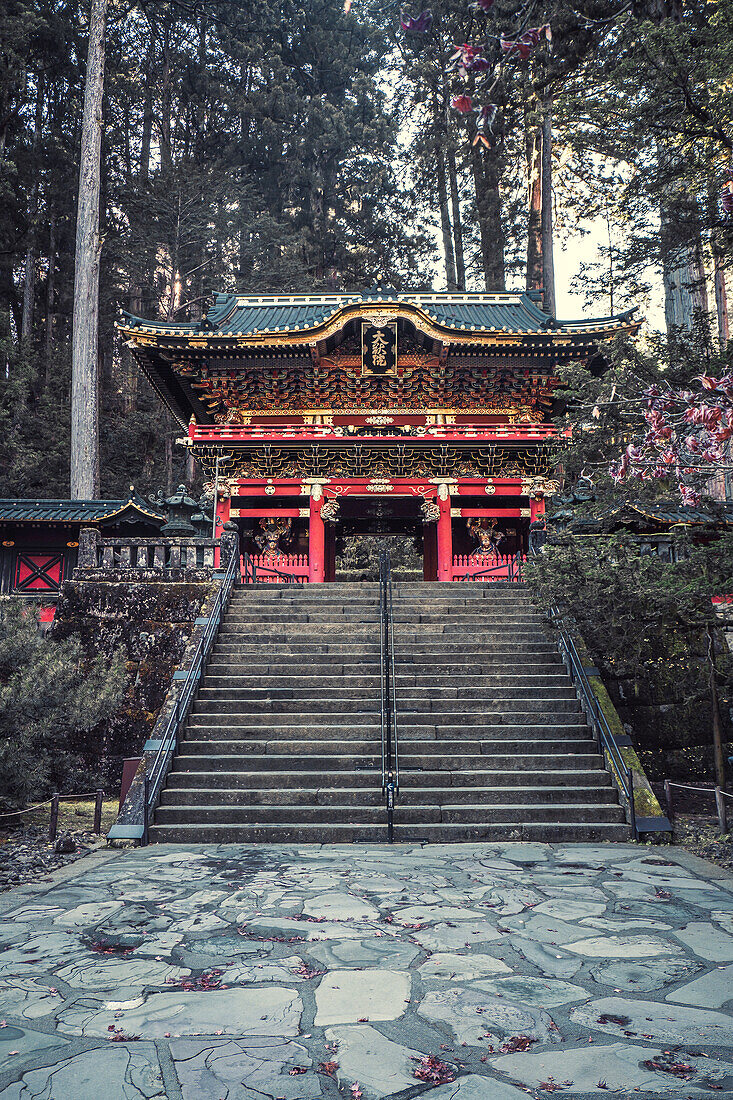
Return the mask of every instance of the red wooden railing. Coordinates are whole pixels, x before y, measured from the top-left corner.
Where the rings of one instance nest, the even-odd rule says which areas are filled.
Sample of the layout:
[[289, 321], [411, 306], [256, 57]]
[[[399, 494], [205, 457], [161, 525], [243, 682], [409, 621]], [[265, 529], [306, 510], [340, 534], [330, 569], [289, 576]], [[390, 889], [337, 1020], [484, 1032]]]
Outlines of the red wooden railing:
[[452, 574], [453, 580], [502, 581], [518, 581], [522, 579], [522, 567], [528, 556], [521, 552], [513, 555], [489, 554], [457, 555], [453, 557]]
[[296, 583], [307, 583], [309, 570], [307, 554], [295, 554], [293, 555], [282, 555], [275, 558], [266, 558], [261, 555], [250, 555], [250, 563], [255, 567], [257, 583], [282, 583], [287, 577], [291, 577]]

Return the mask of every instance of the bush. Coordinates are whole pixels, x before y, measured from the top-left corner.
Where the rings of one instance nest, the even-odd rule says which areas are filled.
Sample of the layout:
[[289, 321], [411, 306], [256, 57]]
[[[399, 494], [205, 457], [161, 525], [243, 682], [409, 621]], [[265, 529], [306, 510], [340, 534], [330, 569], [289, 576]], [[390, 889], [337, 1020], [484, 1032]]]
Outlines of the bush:
[[118, 658], [85, 660], [77, 638], [58, 641], [41, 636], [37, 627], [35, 606], [24, 601], [11, 599], [0, 604], [0, 805], [4, 808], [21, 806], [46, 797], [54, 789], [63, 790], [71, 784], [89, 784], [94, 778], [86, 773], [78, 747], [80, 737], [94, 728], [114, 711], [121, 697], [124, 679], [124, 666]]

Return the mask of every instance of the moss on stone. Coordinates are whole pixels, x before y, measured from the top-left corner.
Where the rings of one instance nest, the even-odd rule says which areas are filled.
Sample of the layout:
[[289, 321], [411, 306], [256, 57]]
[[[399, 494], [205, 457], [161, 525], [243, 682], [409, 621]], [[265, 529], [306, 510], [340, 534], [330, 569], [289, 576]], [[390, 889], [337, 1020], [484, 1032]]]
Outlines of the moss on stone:
[[102, 762], [106, 780], [111, 786], [119, 778], [122, 758], [139, 754], [154, 725], [170, 684], [173, 671], [180, 663], [194, 628], [194, 621], [216, 586], [210, 579], [171, 581], [155, 577], [141, 581], [118, 578], [113, 575], [109, 579], [73, 580], [63, 584], [53, 628], [54, 637], [78, 636], [86, 655], [109, 657], [115, 652], [122, 653], [126, 672], [125, 694], [118, 711], [100, 728], [90, 732], [87, 750]]

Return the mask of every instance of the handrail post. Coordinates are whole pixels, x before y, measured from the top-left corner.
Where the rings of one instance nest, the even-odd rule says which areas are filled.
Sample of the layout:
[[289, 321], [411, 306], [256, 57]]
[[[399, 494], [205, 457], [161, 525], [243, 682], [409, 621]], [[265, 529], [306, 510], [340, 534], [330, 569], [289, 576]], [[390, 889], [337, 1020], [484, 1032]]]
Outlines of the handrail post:
[[51, 803], [49, 825], [49, 841], [55, 841], [57, 836], [60, 798], [57, 791], [52, 796]]
[[664, 782], [664, 791], [667, 816], [672, 825], [674, 822], [674, 800], [672, 784], [669, 780], [665, 779]]
[[716, 785], [715, 790], [715, 798], [719, 829], [721, 834], [727, 834], [727, 809], [724, 795], [720, 787]]
[[104, 793], [103, 789], [96, 789], [93, 833], [97, 835], [101, 835], [101, 826], [102, 812]]
[[399, 782], [398, 762], [393, 630], [392, 588], [390, 555], [388, 551], [382, 551], [379, 558], [379, 590], [381, 693], [382, 767], [382, 793], [386, 798], [388, 843], [393, 843], [394, 809]]
[[149, 808], [150, 778], [146, 773], [143, 782], [143, 832], [141, 840], [141, 846], [147, 846], [149, 842]]
[[395, 792], [395, 787], [393, 773], [390, 771], [388, 775], [387, 786], [387, 837], [388, 843], [393, 844], [393, 823]]
[[638, 836], [634, 796], [633, 771], [629, 766], [626, 771], [626, 781], [628, 788], [628, 796], [630, 816], [630, 824], [633, 838], [638, 841]]

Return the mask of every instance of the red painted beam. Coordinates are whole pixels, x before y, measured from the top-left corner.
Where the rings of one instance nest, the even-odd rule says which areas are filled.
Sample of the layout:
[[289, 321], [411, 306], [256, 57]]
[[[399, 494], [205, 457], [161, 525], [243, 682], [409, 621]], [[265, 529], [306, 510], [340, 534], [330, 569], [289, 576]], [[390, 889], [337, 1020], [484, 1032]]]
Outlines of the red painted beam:
[[480, 508], [460, 507], [461, 517], [494, 518], [530, 518], [528, 517], [522, 517], [522, 509], [518, 507], [512, 508]]
[[[299, 518], [301, 513], [299, 508], [262, 508], [256, 506], [252, 508], [231, 508], [230, 512], [231, 518]], [[305, 508], [306, 513], [309, 510]]]

